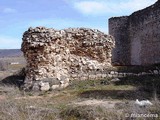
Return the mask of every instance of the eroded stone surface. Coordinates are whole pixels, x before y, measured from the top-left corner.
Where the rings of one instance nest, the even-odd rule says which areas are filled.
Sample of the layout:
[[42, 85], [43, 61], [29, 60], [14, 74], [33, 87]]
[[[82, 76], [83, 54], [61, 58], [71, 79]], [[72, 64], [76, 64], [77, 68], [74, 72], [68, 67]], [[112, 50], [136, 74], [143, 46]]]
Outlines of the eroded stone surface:
[[[45, 83], [48, 82], [50, 87], [53, 89], [57, 88], [56, 84], [62, 88], [68, 85], [70, 79], [74, 78], [75, 79], [80, 77], [81, 78], [87, 79], [87, 76], [83, 76], [84, 74], [88, 74], [92, 73], [96, 71], [102, 71], [107, 67], [111, 66], [111, 51], [114, 46], [114, 41], [112, 37], [103, 33], [99, 31], [86, 28], [71, 28], [62, 30], [48, 29], [44, 27], [38, 27], [34, 28], [30, 28], [24, 33], [23, 37], [22, 50], [27, 61], [27, 68], [25, 82], [25, 88], [31, 88], [36, 85], [36, 89], [38, 83], [43, 82]], [[43, 87], [39, 85], [40, 89]]]

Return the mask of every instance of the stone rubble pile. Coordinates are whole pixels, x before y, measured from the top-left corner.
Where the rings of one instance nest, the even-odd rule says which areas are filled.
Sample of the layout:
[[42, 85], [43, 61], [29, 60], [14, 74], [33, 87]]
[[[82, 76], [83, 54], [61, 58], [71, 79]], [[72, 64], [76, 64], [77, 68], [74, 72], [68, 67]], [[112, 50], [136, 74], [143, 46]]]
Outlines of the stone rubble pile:
[[62, 30], [48, 29], [44, 27], [37, 27], [35, 28], [30, 28], [24, 33], [23, 37], [23, 41], [21, 50], [22, 50], [27, 61], [26, 74], [25, 83], [24, 87], [27, 89], [40, 90], [45, 90], [61, 88], [68, 86], [70, 80], [73, 74], [77, 74], [82, 75], [94, 71], [102, 71], [111, 65], [111, 52], [114, 45], [114, 39], [110, 36], [103, 33], [98, 30], [94, 30], [86, 28], [71, 28]]

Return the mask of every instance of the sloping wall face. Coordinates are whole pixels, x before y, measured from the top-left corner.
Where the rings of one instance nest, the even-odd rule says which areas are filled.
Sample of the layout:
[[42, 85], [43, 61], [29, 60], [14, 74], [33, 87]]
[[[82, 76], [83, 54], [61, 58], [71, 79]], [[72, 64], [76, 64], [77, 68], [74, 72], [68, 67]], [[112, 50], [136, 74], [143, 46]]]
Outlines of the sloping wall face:
[[[109, 33], [115, 37], [116, 45], [115, 50], [117, 51], [121, 51], [122, 55], [128, 57], [128, 59], [119, 59], [119, 54], [113, 52], [113, 65], [123, 65], [146, 65], [160, 63], [160, 15], [160, 0], [153, 5], [145, 9], [138, 11], [127, 17], [125, 18], [128, 20], [126, 24], [124, 25], [123, 25], [125, 20], [124, 19], [121, 23], [122, 26], [116, 31], [112, 31], [114, 30], [110, 29], [117, 25], [117, 21], [121, 21], [123, 17], [117, 17], [115, 22], [115, 18], [110, 18], [109, 23]], [[124, 52], [123, 53], [124, 49], [125, 48], [121, 49], [124, 45], [127, 46], [128, 53]], [[119, 33], [125, 33], [120, 35], [122, 36], [120, 37], [116, 37], [120, 34]], [[123, 31], [124, 26], [127, 26], [124, 32]], [[123, 60], [123, 64], [121, 61]], [[120, 43], [120, 44], [117, 43], [121, 42]], [[128, 41], [127, 43], [125, 42]]]

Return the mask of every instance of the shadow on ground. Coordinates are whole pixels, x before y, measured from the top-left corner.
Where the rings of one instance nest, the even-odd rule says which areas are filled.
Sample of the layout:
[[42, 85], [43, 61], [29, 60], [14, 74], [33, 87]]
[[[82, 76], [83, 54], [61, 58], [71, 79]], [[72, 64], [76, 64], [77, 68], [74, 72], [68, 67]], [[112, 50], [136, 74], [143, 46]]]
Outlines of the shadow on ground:
[[86, 91], [79, 94], [80, 97], [83, 98], [87, 98], [102, 99], [116, 99], [121, 100], [125, 99], [129, 100], [142, 99], [147, 98], [145, 99], [150, 99], [152, 98], [152, 94], [147, 92], [136, 90], [89, 90], [91, 91]]
[[158, 75], [144, 75], [140, 76], [132, 76], [121, 78], [119, 78], [120, 80], [116, 82], [112, 83], [116, 86], [121, 85], [129, 85], [134, 86], [137, 88], [133, 90], [87, 90], [80, 93], [79, 96], [82, 98], [86, 98], [103, 99], [109, 99], [107, 98], [114, 99], [118, 99], [120, 100], [125, 99], [130, 100], [141, 99], [139, 100], [147, 99], [151, 99], [160, 98], [160, 76]]
[[11, 86], [9, 85], [14, 86], [19, 87], [19, 88], [23, 85], [25, 77], [25, 70], [23, 67], [22, 69], [13, 74], [14, 75], [8, 76], [0, 81], [0, 85], [6, 85]]
[[0, 81], [0, 85], [13, 85], [20, 88], [23, 84], [24, 82], [24, 76], [12, 75], [13, 76], [9, 76]]
[[116, 85], [132, 85], [138, 87], [142, 87], [140, 88], [144, 90], [143, 91], [151, 92], [155, 90], [155, 88], [157, 92], [160, 93], [160, 75], [143, 75], [139, 76], [130, 76], [122, 78], [118, 78], [121, 80], [114, 83]]

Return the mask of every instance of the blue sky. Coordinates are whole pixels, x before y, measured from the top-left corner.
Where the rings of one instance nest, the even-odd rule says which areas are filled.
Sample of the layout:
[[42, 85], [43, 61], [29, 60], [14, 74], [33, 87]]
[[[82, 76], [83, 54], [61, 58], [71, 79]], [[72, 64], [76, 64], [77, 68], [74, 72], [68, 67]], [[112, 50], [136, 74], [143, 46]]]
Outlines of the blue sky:
[[43, 26], [50, 28], [61, 29], [72, 27], [84, 27], [98, 29], [102, 31], [103, 32], [108, 33], [108, 19], [111, 17], [128, 15], [135, 11], [146, 7], [156, 2], [158, 0], [0, 0], [0, 49], [6, 49], [21, 48], [22, 38], [23, 33], [30, 27]]

